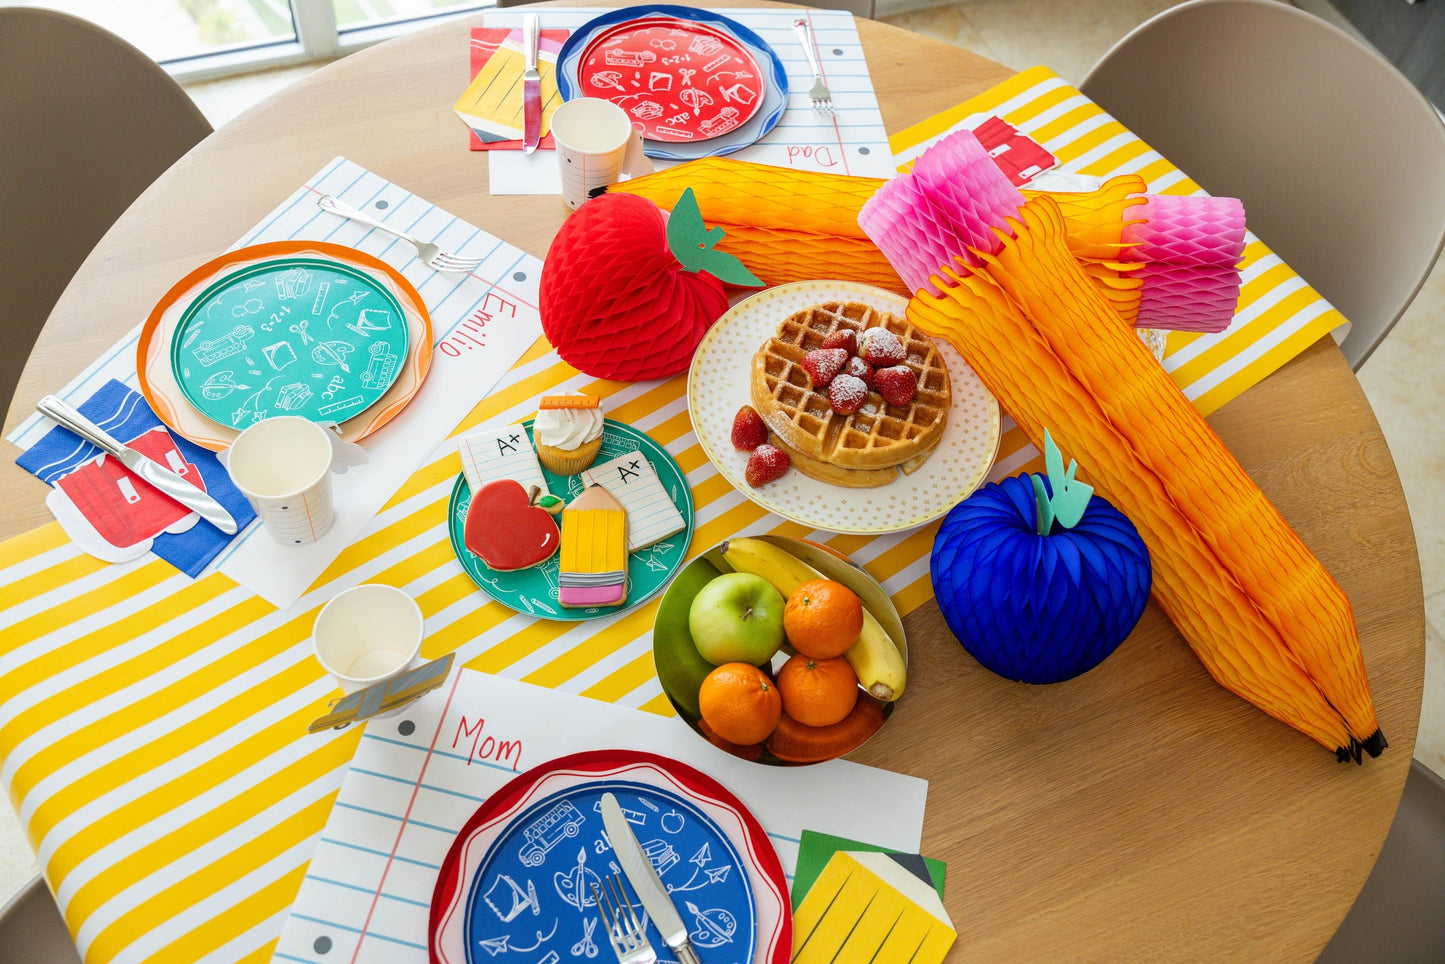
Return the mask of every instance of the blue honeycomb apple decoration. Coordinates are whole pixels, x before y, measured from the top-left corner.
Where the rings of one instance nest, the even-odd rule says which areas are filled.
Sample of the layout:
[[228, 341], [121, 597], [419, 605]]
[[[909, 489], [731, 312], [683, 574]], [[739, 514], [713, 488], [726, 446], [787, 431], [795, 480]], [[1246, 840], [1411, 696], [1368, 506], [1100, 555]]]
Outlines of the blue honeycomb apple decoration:
[[1147, 550], [1132, 522], [1088, 486], [1073, 477], [1078, 465], [1072, 461], [1065, 472], [1061, 453], [1046, 430], [1045, 456], [1048, 475], [1022, 475], [987, 485], [949, 512], [934, 542], [930, 568], [934, 591], [948, 626], [967, 651], [992, 672], [1012, 680], [1040, 684], [1066, 681], [1093, 668], [1116, 649], [1140, 619], [1150, 592], [1152, 572]]

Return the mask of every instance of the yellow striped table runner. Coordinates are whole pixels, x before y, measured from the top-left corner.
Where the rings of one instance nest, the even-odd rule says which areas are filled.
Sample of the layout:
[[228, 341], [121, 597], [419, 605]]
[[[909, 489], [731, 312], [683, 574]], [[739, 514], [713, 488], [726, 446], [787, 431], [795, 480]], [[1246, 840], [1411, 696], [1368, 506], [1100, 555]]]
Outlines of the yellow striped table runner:
[[[446, 533], [446, 503], [461, 462], [451, 450], [424, 464], [291, 611], [279, 612], [219, 573], [193, 581], [153, 557], [111, 567], [79, 553], [53, 523], [0, 545], [0, 773], [86, 961], [267, 961], [358, 739], [358, 730], [307, 736], [304, 729], [336, 694], [310, 655], [309, 628], [321, 603], [360, 581], [388, 583], [414, 594], [427, 617], [426, 657], [455, 650], [465, 666], [661, 714], [672, 712], [653, 674], [649, 635], [657, 601], [617, 618], [584, 623], [534, 622], [480, 595], [453, 557]], [[811, 532], [763, 512], [717, 474], [699, 447], [686, 410], [685, 377], [629, 385], [579, 375], [539, 342], [456, 430], [527, 418], [544, 392], [603, 395], [608, 414], [648, 432], [678, 460], [693, 490], [698, 520], [689, 556], [739, 532], [771, 532], [820, 539], [869, 566], [905, 613], [931, 598], [927, 560], [936, 526], [882, 538]], [[1084, 173], [1141, 170], [1157, 184], [1173, 170], [1050, 74], [1035, 70], [899, 136], [900, 154], [973, 112], [998, 111], [1065, 161], [1106, 148]], [[1211, 343], [1188, 335], [1171, 338], [1171, 367], [1203, 408], [1224, 403], [1339, 321], [1326, 305], [1291, 332]], [[1308, 314], [1316, 299], [1257, 242], [1247, 251], [1246, 328], [1267, 327], [1283, 313]], [[1029, 455], [1016, 441], [993, 476], [1013, 474]], [[1248, 348], [1258, 355], [1241, 368], [1235, 362]], [[1193, 189], [1177, 175], [1164, 189]]]

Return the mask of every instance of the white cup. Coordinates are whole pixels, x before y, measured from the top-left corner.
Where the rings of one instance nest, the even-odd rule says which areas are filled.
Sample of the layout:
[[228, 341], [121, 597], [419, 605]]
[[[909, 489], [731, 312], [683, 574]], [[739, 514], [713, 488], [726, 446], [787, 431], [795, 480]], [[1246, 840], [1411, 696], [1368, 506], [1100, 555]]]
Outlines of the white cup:
[[327, 429], [306, 419], [294, 416], [278, 416], [251, 425], [238, 436], [226, 453], [226, 466], [234, 483], [253, 505], [267, 532], [286, 546], [316, 543], [334, 524], [331, 473], [336, 451]]
[[387, 585], [363, 584], [340, 593], [323, 606], [314, 623], [312, 637], [316, 658], [347, 694], [394, 678], [418, 664], [425, 626], [424, 616], [415, 600], [405, 592]]
[[579, 98], [562, 103], [551, 116], [550, 130], [554, 138], [561, 177], [563, 201], [574, 210], [589, 198], [593, 190], [616, 183], [624, 173], [634, 177], [653, 172], [652, 161], [646, 157], [640, 132], [634, 129], [624, 109], [609, 101], [598, 98]]

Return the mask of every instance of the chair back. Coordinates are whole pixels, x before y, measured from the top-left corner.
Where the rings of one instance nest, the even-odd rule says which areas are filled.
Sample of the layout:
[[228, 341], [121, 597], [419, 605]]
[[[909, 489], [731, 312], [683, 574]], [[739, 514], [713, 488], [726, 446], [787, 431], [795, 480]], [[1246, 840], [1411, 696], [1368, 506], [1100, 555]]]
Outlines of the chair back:
[[0, 408], [7, 407], [35, 340], [58, 298], [89, 252], [129, 204], [182, 155], [212, 131], [208, 122], [175, 81], [138, 49], [88, 21], [49, 10], [5, 6], [0, 9], [0, 218], [7, 245], [0, 263]]
[[1103, 56], [1080, 86], [1083, 92], [1211, 193], [1242, 198], [1249, 228], [1352, 322], [1341, 349], [1357, 370], [1414, 298], [1445, 242], [1445, 127], [1431, 104], [1391, 65], [1370, 48], [1331, 24], [1278, 0], [1192, 0], [1165, 11], [1137, 27]]

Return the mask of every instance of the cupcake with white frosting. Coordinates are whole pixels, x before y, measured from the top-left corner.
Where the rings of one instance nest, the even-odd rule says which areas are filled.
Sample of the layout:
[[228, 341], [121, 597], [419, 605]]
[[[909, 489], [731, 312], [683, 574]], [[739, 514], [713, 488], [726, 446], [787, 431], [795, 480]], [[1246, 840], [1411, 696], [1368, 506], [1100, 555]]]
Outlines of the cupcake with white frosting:
[[593, 464], [601, 448], [604, 421], [600, 396], [543, 396], [533, 424], [534, 448], [543, 467], [554, 474], [566, 476], [578, 474]]

